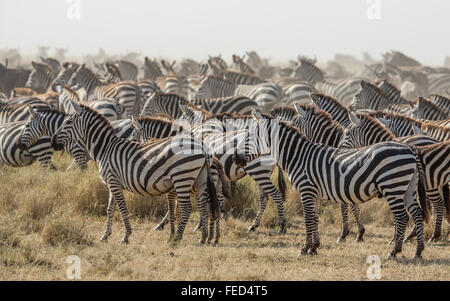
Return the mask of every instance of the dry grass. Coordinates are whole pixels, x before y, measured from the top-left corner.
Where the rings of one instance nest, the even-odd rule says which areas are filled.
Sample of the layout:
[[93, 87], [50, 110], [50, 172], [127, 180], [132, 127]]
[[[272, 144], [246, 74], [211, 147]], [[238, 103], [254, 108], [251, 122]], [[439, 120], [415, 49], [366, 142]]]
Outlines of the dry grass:
[[[398, 260], [388, 261], [384, 259], [391, 249], [387, 244], [393, 234], [392, 221], [388, 206], [383, 201], [374, 201], [361, 205], [362, 219], [366, 227], [365, 243], [353, 243], [354, 231], [346, 243], [335, 243], [340, 231], [340, 214], [338, 205], [322, 201], [320, 209], [320, 231], [322, 245], [317, 256], [297, 256], [305, 237], [298, 194], [290, 191], [285, 207], [288, 224], [287, 235], [276, 236], [277, 216], [273, 201], [269, 200], [261, 225], [254, 233], [248, 233], [247, 228], [256, 214], [258, 208], [256, 187], [251, 179], [245, 178], [237, 183], [238, 195], [231, 201], [227, 202], [228, 219], [221, 223], [222, 234], [219, 246], [201, 246], [198, 242], [201, 234], [191, 232], [198, 220], [198, 212], [193, 212], [182, 241], [176, 246], [167, 245], [168, 229], [156, 233], [153, 229], [166, 210], [165, 198], [143, 198], [129, 193], [125, 195], [130, 212], [133, 229], [129, 245], [118, 245], [123, 233], [123, 227], [117, 212], [113, 225], [113, 233], [108, 244], [97, 241], [104, 232], [108, 191], [99, 178], [95, 167], [91, 162], [87, 172], [49, 172], [36, 165], [25, 168], [4, 168], [0, 170], [0, 273], [0, 280], [65, 280], [67, 267], [66, 258], [72, 254], [81, 258], [81, 280], [367, 280], [366, 271], [369, 266], [366, 262], [368, 255], [379, 255], [382, 260], [382, 280], [450, 280], [450, 256], [448, 240], [448, 224], [443, 225], [445, 240], [425, 248], [423, 262], [410, 261], [415, 251], [415, 244], [407, 244]], [[70, 164], [69, 159], [56, 157], [57, 165], [61, 170]], [[431, 228], [429, 224], [425, 230], [428, 237], [431, 233]], [[351, 230], [356, 231], [351, 217]]]

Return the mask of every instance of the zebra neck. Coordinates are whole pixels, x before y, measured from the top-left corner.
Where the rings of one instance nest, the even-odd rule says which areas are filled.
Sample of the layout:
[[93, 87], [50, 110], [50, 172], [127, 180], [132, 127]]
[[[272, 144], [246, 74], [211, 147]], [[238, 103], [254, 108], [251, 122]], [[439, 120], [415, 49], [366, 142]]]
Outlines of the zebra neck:
[[85, 81], [85, 85], [84, 86], [88, 95], [90, 95], [95, 92], [98, 87], [102, 85], [102, 83], [96, 76], [92, 74], [89, 79]]
[[85, 135], [83, 141], [91, 157], [98, 164], [110, 149], [110, 145], [120, 140], [115, 134], [114, 129], [111, 124], [110, 124], [105, 120], [96, 116], [98, 118], [92, 118], [86, 125]]
[[44, 126], [45, 131], [44, 135], [47, 135], [52, 136], [62, 124], [66, 115], [65, 113], [61, 112], [51, 112], [53, 113], [46, 114], [43, 119], [42, 121]]
[[272, 141], [272, 155], [282, 169], [286, 171], [290, 175], [296, 172], [299, 168], [303, 169], [305, 165], [305, 161], [311, 159], [311, 155], [316, 149], [325, 147], [326, 146], [313, 143], [304, 137], [299, 131], [292, 128], [291, 127], [280, 122], [280, 131], [276, 142]]

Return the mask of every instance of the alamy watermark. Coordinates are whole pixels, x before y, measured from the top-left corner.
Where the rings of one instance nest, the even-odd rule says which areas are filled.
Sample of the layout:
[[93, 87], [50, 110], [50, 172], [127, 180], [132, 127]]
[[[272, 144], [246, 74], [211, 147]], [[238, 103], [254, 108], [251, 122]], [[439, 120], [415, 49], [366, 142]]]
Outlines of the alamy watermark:
[[381, 279], [381, 261], [379, 256], [375, 255], [371, 255], [367, 257], [366, 262], [366, 263], [370, 265], [366, 272], [366, 275], [369, 280], [377, 280]]
[[65, 261], [69, 266], [66, 271], [66, 276], [67, 278], [72, 280], [77, 279], [81, 279], [81, 261], [79, 257], [75, 255], [71, 255], [67, 257]]
[[367, 4], [367, 8], [366, 13], [368, 19], [371, 20], [380, 20], [382, 16], [381, 15], [381, 0], [366, 0]]
[[68, 5], [66, 12], [66, 15], [69, 20], [77, 20], [81, 19], [81, 0], [66, 0], [66, 1]]

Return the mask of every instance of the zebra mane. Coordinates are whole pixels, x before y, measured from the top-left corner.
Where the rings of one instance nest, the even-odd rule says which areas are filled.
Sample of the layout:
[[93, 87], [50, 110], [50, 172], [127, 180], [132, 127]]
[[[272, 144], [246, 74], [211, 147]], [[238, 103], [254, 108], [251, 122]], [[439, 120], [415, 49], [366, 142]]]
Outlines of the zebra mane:
[[430, 122], [429, 122], [426, 121], [421, 123], [421, 130], [424, 131], [430, 131], [437, 130], [441, 132], [450, 133], [450, 128]]
[[69, 94], [70, 94], [71, 98], [73, 98], [79, 103], [80, 103], [80, 99], [78, 94], [71, 88], [68, 86], [66, 86], [62, 89], [65, 91]]
[[[233, 118], [237, 115], [234, 115], [230, 113], [226, 112], [224, 112], [220, 113], [214, 114], [208, 117], [205, 121], [207, 121], [213, 119], [217, 119], [221, 121], [223, 121], [224, 117], [227, 118]], [[245, 116], [247, 116], [246, 114]]]
[[58, 110], [53, 108], [40, 108], [36, 109], [36, 112], [39, 113], [48, 113], [52, 114], [52, 113], [56, 114], [60, 114], [67, 115], [67, 113], [63, 111]]
[[229, 80], [219, 76], [212, 75], [208, 75], [201, 81], [203, 82], [208, 80], [217, 81], [222, 81], [227, 83], [231, 85], [235, 85], [234, 83]]
[[313, 104], [297, 104], [303, 109], [307, 112], [310, 111], [314, 113], [312, 114], [319, 117], [317, 118], [325, 119], [334, 127], [339, 129], [342, 133], [344, 130], [344, 128], [340, 123], [333, 119], [332, 115], [326, 111], [317, 106]]
[[361, 121], [365, 121], [369, 126], [369, 128], [371, 128], [375, 127], [379, 128], [380, 132], [384, 132], [382, 133], [388, 135], [392, 138], [396, 138], [395, 137], [392, 132], [385, 127], [382, 123], [375, 118], [365, 113], [357, 113], [356, 115]]
[[153, 124], [166, 126], [169, 125], [174, 125], [178, 126], [182, 130], [184, 129], [183, 125], [179, 123], [176, 121], [169, 121], [165, 119], [159, 118], [161, 117], [151, 116], [139, 116], [134, 118], [136, 119], [136, 120], [143, 123], [147, 122], [151, 122]]
[[107, 62], [105, 65], [110, 68], [114, 70], [113, 71], [116, 73], [114, 74], [119, 74], [122, 78], [122, 75], [119, 67], [115, 64], [111, 62]]
[[368, 114], [369, 115], [375, 114], [378, 112], [382, 113], [384, 116], [383, 118], [388, 120], [395, 119], [400, 119], [405, 120], [412, 123], [417, 125], [421, 125], [422, 124], [420, 121], [408, 116], [398, 113], [386, 112], [380, 111], [376, 111], [376, 112]]
[[[343, 109], [344, 110], [348, 111], [348, 109], [343, 105], [335, 98], [329, 95], [322, 93], [320, 93], [314, 92], [313, 95], [318, 95], [316, 96], [320, 98], [320, 100], [326, 100], [324, 101], [333, 103], [333, 105], [337, 106]], [[311, 101], [318, 106], [318, 105], [310, 96]]]
[[294, 115], [298, 114], [297, 113], [294, 107], [293, 107], [289, 105], [285, 105], [283, 106], [277, 106], [270, 111], [269, 114], [275, 117], [276, 117], [276, 114], [284, 112], [286, 112], [286, 111], [293, 114]]
[[79, 104], [83, 109], [83, 110], [88, 112], [88, 114], [92, 114], [97, 116], [98, 118], [102, 120], [102, 123], [105, 123], [114, 133], [114, 128], [110, 120], [108, 119], [102, 114], [96, 110], [95, 109], [83, 104]]
[[33, 61], [32, 64], [33, 68], [36, 69], [46, 69], [44, 70], [49, 71], [55, 73], [57, 72], [51, 68], [51, 66], [45, 63], [37, 62]]

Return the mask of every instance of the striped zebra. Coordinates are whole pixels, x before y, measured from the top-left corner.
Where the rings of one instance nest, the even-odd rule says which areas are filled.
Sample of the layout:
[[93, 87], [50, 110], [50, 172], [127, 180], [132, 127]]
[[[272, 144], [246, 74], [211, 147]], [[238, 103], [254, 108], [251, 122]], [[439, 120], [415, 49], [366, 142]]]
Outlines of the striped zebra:
[[305, 102], [309, 100], [309, 94], [314, 92], [316, 91], [313, 85], [305, 81], [297, 81], [297, 80], [284, 86], [281, 85], [285, 96], [285, 100], [284, 102], [286, 105], [291, 104], [298, 102]]
[[[110, 98], [105, 98], [101, 99], [98, 99], [82, 103], [94, 109], [103, 115], [108, 119], [112, 121], [121, 119], [126, 116], [122, 116], [125, 112], [124, 107], [114, 99]], [[60, 92], [59, 99], [59, 106], [65, 113], [70, 113], [72, 109], [71, 100], [81, 104], [78, 94], [69, 87], [65, 86]]]
[[271, 115], [280, 120], [290, 122], [297, 116], [297, 112], [295, 108], [291, 106], [282, 106], [280, 107], [276, 107], [272, 109], [269, 113], [269, 115]]
[[348, 116], [349, 112], [347, 108], [343, 106], [340, 102], [331, 96], [319, 93], [311, 93], [309, 96], [310, 100], [319, 108], [325, 111], [331, 115], [333, 120], [337, 122], [345, 128], [350, 124], [350, 120]]
[[390, 112], [399, 113], [407, 115], [411, 114], [412, 107], [408, 104], [403, 104], [393, 103], [381, 89], [375, 85], [362, 80], [360, 83], [360, 87], [359, 91], [355, 94], [352, 102], [350, 106], [350, 110], [362, 110], [366, 109], [373, 110], [380, 110]]
[[429, 101], [438, 107], [448, 115], [450, 115], [450, 99], [441, 95], [433, 94], [428, 97]]
[[32, 61], [32, 65], [33, 69], [29, 76], [29, 77], [25, 85], [26, 88], [30, 88], [34, 90], [39, 93], [44, 93], [51, 89], [52, 84], [58, 75], [56, 71], [52, 69], [49, 65]]
[[[70, 114], [52, 137], [52, 145], [56, 148], [78, 141], [82, 141], [99, 168], [99, 174], [102, 180], [108, 187], [110, 195], [107, 212], [107, 224], [105, 232], [101, 240], [106, 242], [112, 231], [111, 226], [116, 202], [118, 205], [126, 231], [120, 243], [127, 243], [132, 230], [128, 217], [128, 212], [123, 193], [123, 189], [142, 195], [154, 196], [168, 194], [171, 230], [170, 241], [178, 242], [182, 236], [191, 211], [190, 195], [194, 190], [199, 194], [198, 205], [202, 227], [202, 237], [200, 242], [204, 243], [207, 237], [206, 221], [208, 217], [208, 209], [215, 213], [217, 203], [215, 186], [210, 166], [210, 159], [202, 142], [186, 136], [180, 136], [152, 141], [142, 144], [118, 138], [110, 122], [100, 114], [89, 107], [72, 102], [74, 113]], [[182, 211], [176, 234], [174, 224], [174, 204], [176, 198]]]
[[[327, 145], [333, 147], [338, 147], [344, 135], [344, 128], [337, 122], [333, 120], [330, 114], [312, 105], [303, 105], [295, 104], [296, 116], [291, 119], [292, 124], [297, 128], [312, 142]], [[348, 204], [342, 202], [340, 206], [342, 218], [342, 231], [337, 241], [337, 242], [341, 242], [345, 241], [346, 237], [350, 233], [348, 223]], [[353, 215], [358, 227], [358, 234], [355, 242], [362, 242], [365, 229], [360, 218], [360, 210], [358, 204], [351, 204], [350, 207]]]
[[25, 127], [27, 121], [20, 121], [4, 124], [0, 124], [0, 166], [5, 165], [15, 167], [22, 167], [30, 165], [37, 160], [43, 167], [49, 168], [52, 170], [57, 170], [51, 161], [53, 150], [50, 143], [50, 137], [43, 137], [28, 147], [25, 147], [19, 143], [19, 136]]
[[444, 120], [449, 118], [449, 116], [446, 112], [442, 110], [436, 105], [422, 97], [419, 97], [417, 103], [412, 112], [412, 116], [416, 119], [433, 120]]
[[226, 97], [209, 99], [192, 99], [191, 103], [213, 114], [218, 114], [226, 112], [237, 115], [242, 115], [251, 113], [251, 110], [258, 107], [257, 102], [248, 97], [244, 96], [234, 96], [230, 97]]
[[118, 62], [117, 60], [118, 67], [121, 73], [123, 81], [136, 81], [138, 77], [139, 70], [137, 66], [133, 63], [125, 60], [119, 60]]
[[407, 104], [411, 105], [411, 102], [410, 102], [401, 95], [401, 91], [396, 87], [392, 84], [386, 80], [381, 80], [376, 82], [376, 84], [386, 95], [393, 103], [402, 104]]
[[30, 111], [26, 109], [29, 105], [37, 109], [50, 109], [50, 105], [46, 102], [39, 100], [32, 100], [27, 102], [16, 104], [12, 104], [0, 102], [0, 124], [8, 123], [13, 122], [20, 121], [24, 121], [28, 119], [30, 115]]
[[[180, 118], [183, 112], [182, 111], [181, 106], [187, 106], [189, 103], [184, 97], [176, 94], [155, 92], [147, 98], [141, 113], [142, 116], [153, 116], [160, 112], [168, 115], [175, 119]], [[236, 114], [244, 114], [250, 112], [251, 108], [257, 107], [256, 102], [246, 97], [223, 97], [225, 98], [211, 99], [193, 99], [190, 103], [196, 106], [213, 114], [228, 112]]]
[[115, 100], [123, 106], [127, 115], [133, 115], [138, 113], [137, 109], [139, 105], [139, 89], [137, 85], [131, 82], [121, 82], [113, 84], [102, 82], [95, 73], [83, 64], [73, 75], [70, 86], [78, 85], [85, 88], [88, 95], [88, 99], [109, 98], [117, 99]]
[[299, 80], [306, 81], [312, 84], [315, 88], [318, 91], [325, 94], [330, 95], [340, 100], [344, 103], [350, 103], [352, 99], [354, 94], [358, 91], [360, 79], [356, 78], [344, 79], [340, 79], [338, 80], [325, 78], [323, 71], [318, 68], [314, 63], [309, 60], [300, 57], [300, 62], [298, 67], [294, 70], [293, 77]]
[[[354, 148], [363, 147], [386, 141], [395, 141], [406, 144], [410, 146], [424, 146], [438, 143], [439, 141], [427, 136], [420, 135], [416, 135], [397, 138], [379, 122], [375, 119], [365, 114], [356, 114], [350, 113], [353, 124], [347, 127], [342, 138], [341, 147]], [[436, 213], [436, 216], [433, 234], [429, 241], [429, 243], [436, 241], [440, 237], [441, 233], [442, 218], [445, 212], [445, 204], [448, 204], [450, 195], [446, 194], [442, 194], [446, 198], [445, 202], [441, 196], [442, 187], [432, 187], [431, 185], [427, 185], [427, 197], [432, 203]], [[424, 163], [424, 173], [427, 184], [433, 181], [428, 178], [436, 175], [428, 173], [429, 169]], [[405, 242], [413, 238], [417, 232], [415, 227], [410, 234], [406, 237]], [[447, 185], [445, 189], [449, 189]]]
[[259, 106], [272, 105], [284, 97], [283, 89], [273, 82], [264, 83], [257, 85], [236, 85], [229, 81], [215, 76], [207, 76], [202, 79], [201, 83], [196, 93], [194, 94], [193, 99], [218, 98], [232, 96], [244, 96], [252, 98]]
[[119, 67], [113, 63], [111, 62], [106, 62], [105, 65], [106, 72], [103, 75], [104, 79], [110, 83], [117, 83], [123, 81], [123, 77]]
[[[231, 117], [224, 115], [213, 115], [210, 119], [203, 123], [190, 129], [186, 128], [176, 122], [169, 122], [150, 117], [144, 117], [136, 118], [139, 124], [134, 133], [134, 139], [138, 140], [154, 138], [160, 138], [170, 136], [185, 131], [202, 140], [219, 160], [223, 166], [225, 175], [229, 181], [236, 181], [248, 175], [256, 182], [259, 188], [259, 207], [257, 215], [255, 219], [248, 229], [248, 231], [254, 231], [259, 225], [269, 197], [271, 196], [277, 207], [279, 222], [279, 229], [278, 234], [282, 234], [286, 232], [286, 221], [283, 203], [286, 186], [284, 182], [284, 177], [279, 173], [278, 181], [279, 191], [273, 184], [270, 178], [276, 165], [267, 163], [267, 158], [262, 157], [243, 168], [238, 167], [233, 161], [233, 151], [238, 144], [238, 139], [243, 132], [249, 128], [249, 124], [252, 120], [250, 116], [244, 117]], [[167, 220], [163, 219], [156, 229], [162, 229]]]
[[228, 80], [236, 85], [255, 85], [260, 84], [265, 82], [267, 82], [254, 75], [250, 74], [232, 71], [227, 71], [223, 74], [224, 79]]
[[[258, 124], [253, 135], [249, 135], [246, 143], [245, 154], [250, 154], [249, 158], [243, 154], [235, 153], [235, 160], [239, 162], [246, 162], [257, 154], [270, 153], [274, 160], [288, 175], [293, 188], [300, 192], [306, 229], [306, 243], [299, 254], [317, 254], [317, 249], [320, 245], [318, 229], [318, 215], [316, 215], [315, 204], [317, 200], [327, 199], [342, 203], [355, 204], [366, 202], [380, 194], [387, 200], [395, 219], [395, 245], [389, 257], [395, 257], [402, 249], [404, 234], [408, 221], [408, 211], [417, 226], [417, 247], [415, 257], [420, 257], [425, 247], [423, 240], [423, 220], [428, 218], [428, 209], [426, 205], [424, 184], [418, 168], [419, 159], [411, 147], [397, 142], [388, 142], [378, 143], [372, 146], [358, 149], [339, 149], [310, 142], [302, 133], [290, 125], [254, 111], [253, 115]], [[420, 205], [416, 198], [416, 190], [418, 186]]]
[[[30, 114], [18, 138], [18, 145], [24, 150], [29, 149], [34, 145], [43, 139], [50, 146], [50, 139], [57, 130], [62, 124], [67, 115], [63, 112], [55, 110], [37, 110], [29, 106], [28, 110]], [[74, 158], [74, 161], [67, 170], [73, 169], [71, 168], [76, 165], [82, 170], [87, 169], [87, 163], [90, 159], [85, 147], [81, 142], [77, 142], [64, 148], [68, 153], [68, 154]]]
[[428, 84], [428, 92], [431, 94], [443, 94], [446, 96], [450, 97], [450, 73], [446, 72], [442, 72], [436, 71], [429, 74], [427, 74]]
[[255, 72], [250, 65], [246, 64], [240, 56], [238, 55], [233, 54], [232, 57], [233, 64], [236, 65], [237, 68], [240, 72], [250, 74], [255, 74]]

